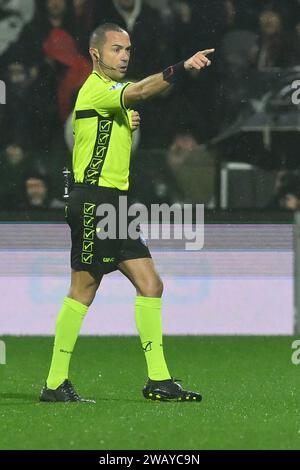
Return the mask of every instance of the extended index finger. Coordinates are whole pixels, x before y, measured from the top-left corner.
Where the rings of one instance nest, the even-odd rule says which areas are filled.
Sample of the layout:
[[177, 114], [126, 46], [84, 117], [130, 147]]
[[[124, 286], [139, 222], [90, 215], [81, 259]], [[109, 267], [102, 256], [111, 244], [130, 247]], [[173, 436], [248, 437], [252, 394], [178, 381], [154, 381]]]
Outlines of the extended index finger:
[[207, 49], [203, 51], [200, 51], [201, 54], [205, 55], [205, 56], [210, 54], [214, 52], [216, 50], [214, 49]]

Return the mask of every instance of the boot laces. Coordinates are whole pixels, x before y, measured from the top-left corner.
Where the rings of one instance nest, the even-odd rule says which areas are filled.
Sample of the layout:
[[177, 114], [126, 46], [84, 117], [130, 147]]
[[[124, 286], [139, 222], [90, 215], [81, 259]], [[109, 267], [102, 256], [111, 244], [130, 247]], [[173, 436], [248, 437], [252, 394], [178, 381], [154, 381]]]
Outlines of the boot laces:
[[71, 382], [70, 381], [66, 381], [65, 386], [66, 391], [68, 395], [68, 397], [74, 399], [79, 400], [80, 398], [76, 391], [75, 390]]

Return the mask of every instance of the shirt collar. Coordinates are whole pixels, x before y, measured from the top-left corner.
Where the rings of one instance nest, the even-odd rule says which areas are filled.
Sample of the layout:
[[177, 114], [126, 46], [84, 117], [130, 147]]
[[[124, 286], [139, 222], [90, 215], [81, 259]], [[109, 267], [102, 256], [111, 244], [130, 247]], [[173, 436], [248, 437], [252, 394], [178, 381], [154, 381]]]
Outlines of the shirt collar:
[[93, 70], [92, 74], [95, 74], [101, 79], [105, 82], [110, 83], [108, 82], [112, 82], [115, 81], [109, 78], [106, 78], [97, 71], [95, 70]]

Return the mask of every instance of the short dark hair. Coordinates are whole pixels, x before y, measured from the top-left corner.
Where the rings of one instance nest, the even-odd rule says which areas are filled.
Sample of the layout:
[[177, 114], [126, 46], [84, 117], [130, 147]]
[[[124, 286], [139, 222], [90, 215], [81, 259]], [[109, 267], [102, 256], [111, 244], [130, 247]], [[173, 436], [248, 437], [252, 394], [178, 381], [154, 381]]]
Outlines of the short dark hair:
[[116, 24], [112, 23], [104, 23], [96, 28], [92, 33], [90, 37], [90, 47], [101, 47], [105, 42], [106, 37], [106, 33], [110, 31], [121, 32], [126, 32], [125, 30]]

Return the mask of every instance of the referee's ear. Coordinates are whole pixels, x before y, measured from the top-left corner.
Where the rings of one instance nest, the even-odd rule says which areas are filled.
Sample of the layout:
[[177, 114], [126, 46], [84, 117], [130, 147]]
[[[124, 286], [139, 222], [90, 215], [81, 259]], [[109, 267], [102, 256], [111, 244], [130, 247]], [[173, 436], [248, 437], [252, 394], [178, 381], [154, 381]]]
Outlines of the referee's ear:
[[99, 51], [95, 48], [90, 48], [89, 51], [89, 53], [93, 61], [94, 62], [98, 63], [99, 61]]

